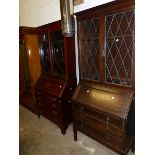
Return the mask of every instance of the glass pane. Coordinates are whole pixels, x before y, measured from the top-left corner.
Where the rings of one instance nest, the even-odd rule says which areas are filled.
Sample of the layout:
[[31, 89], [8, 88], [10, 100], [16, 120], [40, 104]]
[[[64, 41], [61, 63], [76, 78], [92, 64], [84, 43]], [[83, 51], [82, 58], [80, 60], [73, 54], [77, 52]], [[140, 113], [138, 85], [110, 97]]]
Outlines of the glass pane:
[[81, 75], [81, 79], [91, 80], [95, 81], [99, 81], [99, 70], [98, 66], [99, 62], [98, 63], [99, 53], [99, 23], [98, 19], [90, 19], [92, 20], [83, 21], [79, 23], [79, 39], [80, 57], [80, 61]]
[[130, 11], [122, 12], [116, 14], [110, 15], [105, 17], [106, 23], [106, 72], [106, 82], [109, 83], [122, 85], [131, 86], [131, 80], [132, 76], [131, 73], [133, 66], [133, 62], [134, 42], [134, 12], [135, 11], [131, 10]]
[[45, 33], [40, 35], [41, 45], [41, 51], [40, 52], [41, 56], [42, 68], [43, 72], [51, 72], [51, 68], [50, 57], [49, 44], [48, 39], [48, 35], [49, 34]]
[[55, 31], [57, 32], [52, 32], [51, 35], [52, 41], [51, 39], [52, 51], [52, 71], [54, 74], [63, 75], [65, 74], [65, 70], [64, 57], [64, 38], [61, 31]]

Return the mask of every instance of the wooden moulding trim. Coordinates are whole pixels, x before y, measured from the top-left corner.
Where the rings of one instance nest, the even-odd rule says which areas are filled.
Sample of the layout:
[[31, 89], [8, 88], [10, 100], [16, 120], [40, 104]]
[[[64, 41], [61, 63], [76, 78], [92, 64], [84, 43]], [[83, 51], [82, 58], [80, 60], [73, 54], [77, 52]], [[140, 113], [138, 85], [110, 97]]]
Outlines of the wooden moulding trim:
[[90, 8], [86, 10], [85, 10], [75, 13], [75, 16], [76, 14], [78, 19], [80, 17], [84, 14], [94, 14], [94, 12], [99, 13], [103, 12], [104, 10], [104, 12], [112, 9], [111, 7], [113, 7], [114, 10], [119, 8], [120, 7], [124, 6], [125, 7], [131, 6], [130, 7], [133, 5], [134, 7], [135, 1], [136, 0], [116, 0], [111, 2], [109, 2], [98, 6], [92, 7], [94, 8]]
[[30, 27], [23, 26], [19, 27], [20, 36], [22, 34], [28, 33], [31, 34], [36, 34], [37, 32], [37, 28], [33, 27]]

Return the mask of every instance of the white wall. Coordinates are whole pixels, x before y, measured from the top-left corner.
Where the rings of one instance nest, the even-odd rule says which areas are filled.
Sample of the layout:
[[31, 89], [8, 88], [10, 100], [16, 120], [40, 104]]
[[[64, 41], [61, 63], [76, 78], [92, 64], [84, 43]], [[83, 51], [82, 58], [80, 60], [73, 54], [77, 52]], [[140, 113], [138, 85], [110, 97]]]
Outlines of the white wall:
[[[35, 27], [43, 25], [49, 23], [59, 20], [60, 20], [60, 11], [59, 0], [19, 0], [20, 5], [19, 6], [20, 25], [21, 26], [26, 26]], [[76, 6], [74, 8], [74, 12], [78, 12], [96, 6], [112, 1], [114, 0], [84, 0], [84, 3]]]

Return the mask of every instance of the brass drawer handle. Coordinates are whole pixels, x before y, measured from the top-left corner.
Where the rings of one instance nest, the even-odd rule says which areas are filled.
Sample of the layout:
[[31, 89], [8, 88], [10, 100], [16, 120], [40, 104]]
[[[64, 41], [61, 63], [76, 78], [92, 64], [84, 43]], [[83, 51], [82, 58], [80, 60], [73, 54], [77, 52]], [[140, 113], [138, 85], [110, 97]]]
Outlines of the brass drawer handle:
[[60, 103], [61, 103], [61, 100], [57, 101]]
[[58, 113], [55, 111], [53, 111], [54, 116], [56, 114]]
[[54, 98], [50, 98], [53, 100], [51, 101], [56, 101], [56, 99]]
[[89, 89], [85, 92], [89, 93], [91, 91]]

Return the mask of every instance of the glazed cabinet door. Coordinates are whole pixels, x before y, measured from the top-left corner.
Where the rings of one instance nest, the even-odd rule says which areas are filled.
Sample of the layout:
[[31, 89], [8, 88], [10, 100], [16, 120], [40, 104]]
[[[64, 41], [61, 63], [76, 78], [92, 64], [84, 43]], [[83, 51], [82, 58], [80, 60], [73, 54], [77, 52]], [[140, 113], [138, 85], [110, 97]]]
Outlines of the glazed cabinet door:
[[105, 17], [105, 50], [106, 54], [105, 59], [105, 74], [106, 72], [105, 82], [111, 84], [125, 86], [132, 87], [134, 83], [134, 10], [133, 9], [129, 10], [119, 11], [113, 14], [108, 13]]
[[42, 72], [43, 74], [48, 73], [52, 72], [51, 71], [51, 57], [49, 47], [49, 41], [48, 32], [42, 32], [42, 34], [41, 32], [39, 36], [40, 48], [40, 54], [41, 64]]
[[96, 18], [94, 19], [93, 19], [81, 21], [78, 23], [79, 29], [78, 28], [79, 44], [79, 50], [80, 68], [80, 75], [81, 79], [95, 81], [100, 81], [99, 70], [99, 54], [100, 56], [99, 49], [99, 26], [100, 28], [99, 20], [100, 19]]
[[65, 60], [64, 45], [64, 38], [61, 31], [60, 30], [58, 31], [50, 32], [50, 43], [51, 47], [52, 63], [52, 74], [59, 76], [64, 76], [65, 74]]

